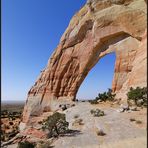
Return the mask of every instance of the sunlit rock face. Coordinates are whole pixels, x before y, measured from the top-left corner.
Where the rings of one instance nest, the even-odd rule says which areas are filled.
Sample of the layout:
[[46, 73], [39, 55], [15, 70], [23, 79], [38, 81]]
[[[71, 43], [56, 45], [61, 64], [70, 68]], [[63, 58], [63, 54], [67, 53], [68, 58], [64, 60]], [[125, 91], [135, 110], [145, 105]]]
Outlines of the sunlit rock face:
[[[146, 12], [147, 6], [145, 0], [88, 0], [81, 10], [74, 15], [70, 22], [68, 27], [65, 32], [62, 36], [59, 44], [50, 58], [46, 67], [41, 73], [35, 83], [29, 91], [28, 96], [24, 110], [23, 115], [22, 123], [28, 123], [29, 119], [35, 116], [39, 116], [45, 111], [56, 110], [61, 102], [70, 102], [74, 100], [77, 92], [81, 84], [87, 75], [94, 65], [98, 62], [100, 58], [112, 52], [115, 52], [116, 56], [114, 75], [112, 86], [113, 91], [116, 92], [118, 98], [122, 98], [125, 99], [127, 91], [132, 85], [133, 87], [140, 86], [146, 86], [146, 62], [147, 58], [146, 35], [147, 34], [146, 30], [147, 26], [146, 19]], [[108, 65], [105, 65], [104, 68], [108, 68]]]

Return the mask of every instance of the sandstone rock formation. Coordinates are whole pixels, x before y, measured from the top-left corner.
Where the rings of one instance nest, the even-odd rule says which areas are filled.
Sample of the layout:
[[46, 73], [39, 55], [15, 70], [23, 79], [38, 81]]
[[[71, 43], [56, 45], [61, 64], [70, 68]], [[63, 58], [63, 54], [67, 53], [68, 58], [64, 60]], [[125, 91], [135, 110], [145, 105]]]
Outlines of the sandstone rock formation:
[[[112, 87], [113, 91], [116, 92], [118, 97], [124, 97], [129, 87], [142, 86], [146, 86], [146, 62], [147, 58], [146, 53], [146, 31], [147, 27], [146, 18], [146, 8], [147, 6], [145, 0], [88, 0], [86, 4], [81, 8], [81, 10], [74, 15], [68, 27], [62, 37], [59, 44], [52, 55], [48, 62], [47, 66], [41, 73], [39, 77], [33, 86], [28, 93], [28, 96], [24, 110], [23, 115], [22, 123], [28, 123], [30, 118], [33, 116], [37, 116], [41, 115], [44, 111], [56, 110], [60, 102], [65, 101], [69, 102], [75, 99], [78, 90], [81, 84], [87, 75], [94, 65], [98, 62], [100, 58], [112, 52], [115, 52], [116, 56], [115, 70]], [[107, 66], [103, 68], [107, 68], [108, 64]]]

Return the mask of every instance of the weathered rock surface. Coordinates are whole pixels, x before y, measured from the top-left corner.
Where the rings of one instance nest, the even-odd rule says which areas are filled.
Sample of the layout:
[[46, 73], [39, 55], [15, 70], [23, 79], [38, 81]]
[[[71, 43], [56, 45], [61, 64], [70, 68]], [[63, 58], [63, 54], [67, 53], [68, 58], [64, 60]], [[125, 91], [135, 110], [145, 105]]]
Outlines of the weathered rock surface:
[[[69, 110], [64, 111], [66, 115], [66, 119], [69, 123], [69, 128], [75, 131], [75, 130], [80, 131], [75, 134], [76, 135], [71, 136], [67, 136], [59, 137], [52, 145], [56, 148], [110, 148], [132, 148], [130, 147], [137, 148], [145, 148], [146, 146], [146, 124], [147, 126], [146, 119], [146, 109], [141, 109], [141, 110], [129, 113], [126, 112], [120, 113], [115, 110], [119, 107], [110, 107], [110, 105], [106, 103], [97, 105], [91, 105], [91, 104], [87, 102], [83, 103], [84, 102], [78, 102], [75, 107], [71, 108], [67, 109]], [[95, 117], [91, 114], [91, 110], [97, 110], [98, 108], [105, 113], [105, 116]], [[141, 120], [142, 124], [140, 125], [136, 125], [136, 122], [131, 122], [129, 118], [133, 118], [137, 120]], [[102, 136], [98, 136], [96, 132], [102, 130], [107, 135]], [[77, 120], [81, 119], [83, 124], [79, 125], [80, 124], [74, 124]], [[80, 116], [78, 118], [74, 118], [76, 114]]]
[[[75, 99], [76, 94], [81, 84], [87, 75], [94, 65], [98, 62], [100, 58], [112, 52], [116, 52], [116, 57], [115, 70], [112, 87], [113, 91], [117, 93], [117, 96], [123, 98], [126, 94], [127, 90], [132, 86], [146, 86], [146, 62], [147, 58], [146, 53], [146, 30], [147, 26], [146, 21], [146, 2], [142, 0], [88, 0], [81, 10], [74, 15], [68, 27], [62, 37], [59, 44], [52, 55], [48, 62], [47, 66], [41, 73], [39, 77], [33, 86], [28, 93], [28, 96], [24, 110], [23, 115], [22, 123], [29, 123], [29, 118], [40, 115], [44, 112], [52, 110], [56, 110], [61, 102], [68, 103]], [[107, 68], [107, 66], [103, 68]]]

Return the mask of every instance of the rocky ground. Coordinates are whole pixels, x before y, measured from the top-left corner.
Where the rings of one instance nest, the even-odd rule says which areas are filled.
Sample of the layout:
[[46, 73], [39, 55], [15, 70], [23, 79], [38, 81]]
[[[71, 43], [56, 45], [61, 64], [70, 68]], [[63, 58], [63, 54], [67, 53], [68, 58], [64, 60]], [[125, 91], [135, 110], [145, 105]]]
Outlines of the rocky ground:
[[[93, 105], [88, 102], [76, 102], [76, 105], [69, 108], [63, 111], [60, 111], [66, 114], [66, 119], [69, 123], [69, 129], [73, 130], [73, 132], [69, 134], [62, 136], [61, 136], [53, 141], [52, 146], [55, 148], [120, 148], [146, 148], [146, 136], [147, 138], [146, 129], [146, 124], [147, 126], [146, 117], [146, 108], [137, 108], [137, 111], [133, 111], [129, 110], [124, 112], [122, 112], [120, 105], [109, 103], [110, 102], [105, 103], [93, 104]], [[105, 112], [105, 116], [95, 117], [91, 114], [91, 110], [97, 110], [95, 109], [99, 109]], [[7, 146], [5, 147], [9, 148], [16, 148], [18, 144], [16, 144]], [[104, 132], [105, 134], [101, 136], [102, 135], [97, 135], [100, 130]]]
[[[115, 105], [111, 105], [110, 103], [106, 104], [92, 105], [90, 103], [86, 102], [81, 102], [76, 104], [76, 106], [68, 109], [65, 112], [67, 119], [67, 120], [70, 124], [70, 129], [76, 130], [79, 132], [77, 132], [73, 135], [69, 136], [61, 137], [52, 144], [56, 148], [89, 148], [115, 148], [119, 147], [130, 148], [132, 147], [137, 148], [142, 147], [140, 148], [145, 148], [146, 146], [146, 109], [140, 109], [140, 108], [136, 111], [119, 112], [119, 106]], [[98, 108], [104, 111], [105, 112], [105, 116], [97, 117], [93, 117], [93, 116], [90, 112], [91, 109], [95, 109]], [[102, 130], [107, 134], [103, 136], [97, 136], [97, 131], [101, 129]], [[82, 124], [72, 124], [79, 119], [82, 119]], [[136, 121], [130, 121], [131, 119], [135, 119]], [[137, 120], [142, 122], [138, 123], [137, 123]]]

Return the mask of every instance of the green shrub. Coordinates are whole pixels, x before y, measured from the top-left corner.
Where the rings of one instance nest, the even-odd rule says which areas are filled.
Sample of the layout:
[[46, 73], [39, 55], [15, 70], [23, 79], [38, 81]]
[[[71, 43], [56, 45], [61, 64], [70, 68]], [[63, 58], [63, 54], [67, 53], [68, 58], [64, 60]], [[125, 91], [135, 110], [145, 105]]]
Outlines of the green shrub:
[[78, 119], [76, 122], [80, 125], [84, 125], [83, 120], [84, 119]]
[[92, 114], [96, 111], [92, 109], [90, 112]]
[[133, 101], [135, 105], [140, 106], [148, 107], [147, 106], [147, 87], [140, 88], [140, 87], [135, 88], [135, 89], [131, 87], [129, 92], [127, 94], [128, 100], [127, 101], [130, 106], [132, 101]]
[[84, 119], [79, 118], [81, 119], [77, 119], [71, 124], [74, 126], [80, 125], [84, 125], [83, 120]]
[[25, 142], [20, 142], [18, 143], [18, 147], [16, 148], [35, 148], [35, 145], [27, 141], [23, 141]]
[[95, 110], [91, 110], [90, 113], [93, 114], [94, 117], [98, 117], [103, 116], [105, 115], [104, 111], [100, 110], [101, 109], [97, 109]]
[[97, 100], [95, 99], [94, 100], [90, 100], [88, 101], [92, 104], [98, 104]]
[[98, 104], [96, 103], [100, 102], [113, 101], [115, 97], [116, 94], [112, 92], [112, 89], [108, 89], [108, 91], [103, 93], [99, 93], [97, 97], [93, 100], [89, 100], [90, 103], [93, 104]]
[[101, 93], [98, 94], [98, 98], [97, 99], [101, 101], [105, 101], [103, 102], [108, 101], [113, 101], [116, 95], [116, 94], [112, 92], [112, 89], [108, 89], [108, 91], [101, 94]]
[[62, 114], [58, 112], [54, 113], [51, 117], [50, 115], [46, 120], [44, 120], [42, 124], [42, 128], [43, 130], [47, 129], [49, 132], [49, 137], [56, 137], [61, 134], [64, 134], [68, 132], [68, 127], [69, 123], [66, 121], [66, 117], [65, 114]]

